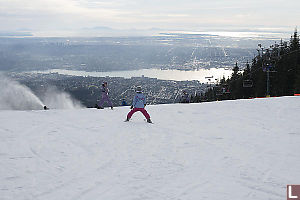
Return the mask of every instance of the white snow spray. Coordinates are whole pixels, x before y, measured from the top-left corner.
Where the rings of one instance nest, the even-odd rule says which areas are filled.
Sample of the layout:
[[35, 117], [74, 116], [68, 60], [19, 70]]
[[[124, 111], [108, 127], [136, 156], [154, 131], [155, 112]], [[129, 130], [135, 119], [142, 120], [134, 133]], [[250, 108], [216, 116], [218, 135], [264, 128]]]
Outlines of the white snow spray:
[[34, 94], [31, 89], [23, 85], [16, 81], [10, 79], [1, 75], [0, 76], [0, 110], [40, 110], [44, 109], [44, 105], [51, 109], [75, 109], [83, 107], [79, 101], [75, 100], [67, 93], [60, 91], [53, 87], [49, 87], [45, 92], [41, 99]]
[[78, 101], [72, 98], [70, 94], [66, 93], [67, 92], [60, 91], [55, 87], [52, 86], [47, 88], [42, 98], [41, 98], [47, 107], [48, 107], [52, 109], [78, 109], [83, 107], [81, 103]]
[[1, 76], [0, 77], [0, 110], [39, 110], [43, 109], [43, 104], [41, 100], [27, 87], [17, 82], [5, 77]]

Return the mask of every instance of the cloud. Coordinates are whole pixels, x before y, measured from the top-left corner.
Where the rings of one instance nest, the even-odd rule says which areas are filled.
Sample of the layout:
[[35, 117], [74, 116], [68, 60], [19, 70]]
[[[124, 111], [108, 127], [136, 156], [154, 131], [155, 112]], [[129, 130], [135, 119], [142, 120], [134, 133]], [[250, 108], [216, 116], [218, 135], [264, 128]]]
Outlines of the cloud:
[[[289, 2], [278, 0], [266, 0], [262, 1], [254, 0], [250, 1], [230, 0], [216, 0], [212, 1], [202, 0], [184, 0], [186, 1], [173, 0], [76, 0], [0, 0], [0, 31], [15, 30], [22, 28], [38, 31], [46, 31], [50, 30], [54, 31], [71, 30], [71, 31], [85, 27], [108, 26], [115, 28], [147, 28], [151, 27], [166, 28], [170, 28], [183, 27], [187, 29], [204, 25], [217, 26], [275, 26], [275, 27], [288, 25], [294, 27], [299, 23], [300, 14], [297, 9], [300, 5], [299, 0], [289, 0]], [[284, 20], [281, 15], [285, 16]]]
[[[8, 27], [15, 23], [16, 27], [12, 25], [14, 29], [18, 26], [27, 26], [33, 29], [46, 29], [75, 28], [81, 27], [84, 25], [95, 24], [96, 22], [103, 21], [107, 22], [117, 20], [119, 15], [125, 13], [116, 9], [110, 9], [102, 7], [94, 7], [90, 8], [88, 5], [83, 6], [79, 1], [65, 0], [50, 0], [46, 1], [38, 0], [26, 0], [20, 1], [11, 0], [7, 1], [0, 1], [0, 21]], [[103, 5], [108, 5], [112, 6], [112, 3], [108, 4], [104, 3]]]

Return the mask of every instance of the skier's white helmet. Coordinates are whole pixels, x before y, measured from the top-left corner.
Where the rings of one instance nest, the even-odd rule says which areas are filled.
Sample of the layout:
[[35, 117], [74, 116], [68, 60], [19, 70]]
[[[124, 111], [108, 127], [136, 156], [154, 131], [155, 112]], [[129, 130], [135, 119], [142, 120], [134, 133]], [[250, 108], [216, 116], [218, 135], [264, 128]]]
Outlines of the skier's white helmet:
[[137, 86], [136, 88], [136, 92], [142, 92], [142, 87], [141, 86]]

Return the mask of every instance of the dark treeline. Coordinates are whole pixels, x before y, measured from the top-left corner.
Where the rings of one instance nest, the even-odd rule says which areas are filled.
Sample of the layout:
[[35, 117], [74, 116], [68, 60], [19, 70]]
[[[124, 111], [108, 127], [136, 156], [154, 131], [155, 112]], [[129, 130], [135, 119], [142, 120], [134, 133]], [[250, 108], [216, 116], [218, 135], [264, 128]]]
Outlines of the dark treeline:
[[191, 102], [210, 101], [232, 99], [250, 98], [272, 96], [289, 96], [300, 93], [300, 51], [299, 36], [296, 29], [294, 33], [291, 37], [289, 42], [284, 42], [281, 40], [279, 44], [276, 43], [268, 48], [264, 48], [261, 44], [258, 44], [257, 55], [253, 59], [251, 64], [247, 63], [245, 69], [241, 70], [237, 63], [233, 70], [231, 77], [227, 79], [223, 78], [216, 84], [207, 88], [207, 91], [201, 96], [196, 95], [191, 97]]

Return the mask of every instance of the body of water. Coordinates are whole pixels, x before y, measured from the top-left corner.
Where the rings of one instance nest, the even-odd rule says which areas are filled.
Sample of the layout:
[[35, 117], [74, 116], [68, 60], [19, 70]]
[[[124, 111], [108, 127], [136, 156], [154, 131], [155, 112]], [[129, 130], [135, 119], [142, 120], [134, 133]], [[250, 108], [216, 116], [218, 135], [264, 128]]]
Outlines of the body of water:
[[192, 71], [172, 70], [150, 69], [133, 70], [123, 71], [99, 72], [92, 72], [72, 70], [60, 69], [54, 69], [42, 71], [34, 71], [34, 73], [56, 73], [65, 75], [82, 76], [105, 77], [107, 76], [112, 77], [125, 77], [123, 78], [139, 77], [143, 76], [151, 78], [155, 78], [163, 80], [187, 81], [197, 80], [203, 83], [209, 82], [207, 77], [212, 77], [210, 81], [214, 81], [216, 79], [220, 79], [224, 76], [226, 78], [232, 74], [232, 70], [227, 69], [223, 68], [213, 68], [209, 69], [203, 69]]

